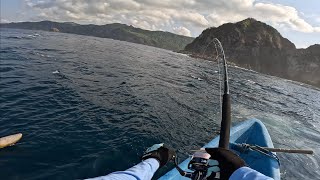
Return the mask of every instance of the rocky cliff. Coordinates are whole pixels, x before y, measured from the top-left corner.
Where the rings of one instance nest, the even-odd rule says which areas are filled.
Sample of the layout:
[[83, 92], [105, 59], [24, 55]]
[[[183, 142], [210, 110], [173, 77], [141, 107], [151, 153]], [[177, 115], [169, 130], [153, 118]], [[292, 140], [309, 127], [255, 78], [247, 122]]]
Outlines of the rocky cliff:
[[295, 45], [287, 39], [281, 36], [281, 34], [274, 28], [266, 24], [251, 18], [235, 23], [229, 23], [216, 27], [209, 28], [203, 31], [201, 35], [185, 47], [184, 52], [197, 56], [209, 57], [214, 57], [215, 50], [213, 42], [210, 44], [213, 38], [218, 38], [221, 42], [224, 48], [226, 56], [230, 62], [237, 64], [239, 66], [251, 69], [263, 73], [303, 82], [320, 87], [320, 45], [313, 45], [306, 49], [296, 49]]
[[305, 49], [298, 49], [292, 53], [289, 54], [286, 60], [287, 66], [287, 78], [303, 82], [320, 87], [320, 46], [319, 44], [315, 44]]

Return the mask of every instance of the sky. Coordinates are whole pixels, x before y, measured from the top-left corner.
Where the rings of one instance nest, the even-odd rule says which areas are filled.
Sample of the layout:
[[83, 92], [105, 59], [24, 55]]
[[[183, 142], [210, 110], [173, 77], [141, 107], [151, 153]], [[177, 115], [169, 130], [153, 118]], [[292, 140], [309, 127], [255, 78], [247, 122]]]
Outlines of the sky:
[[250, 17], [266, 23], [274, 27], [286, 38], [295, 44], [297, 48], [305, 48], [314, 44], [320, 44], [320, 0], [0, 0], [0, 18], [2, 23], [10, 22], [33, 21], [49, 20], [61, 22], [75, 22], [81, 24], [97, 24], [122, 23], [149, 30], [158, 30], [171, 32], [182, 35], [196, 37], [205, 29], [212, 26], [217, 27], [225, 23], [230, 22], [234, 23]]

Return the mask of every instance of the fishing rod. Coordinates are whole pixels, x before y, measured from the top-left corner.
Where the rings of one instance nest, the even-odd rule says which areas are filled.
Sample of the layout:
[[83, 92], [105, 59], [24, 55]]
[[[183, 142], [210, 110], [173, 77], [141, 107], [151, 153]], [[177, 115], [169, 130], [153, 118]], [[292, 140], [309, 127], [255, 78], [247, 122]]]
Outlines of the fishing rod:
[[[221, 43], [217, 38], [213, 38], [204, 49], [202, 53], [201, 57], [204, 57], [204, 54], [207, 49], [211, 43], [214, 43], [216, 52], [216, 59], [218, 63], [219, 71], [220, 91], [220, 96], [221, 96], [222, 96], [222, 103], [220, 98], [220, 104], [222, 104], [221, 109], [221, 113], [222, 115], [220, 132], [219, 147], [227, 149], [229, 149], [230, 130], [231, 124], [231, 104], [229, 88], [227, 64], [223, 47]], [[221, 87], [220, 72], [219, 58], [220, 59], [222, 60], [223, 68], [224, 80], [223, 78], [224, 84], [224, 93], [225, 94], [221, 95]]]
[[229, 89], [228, 75], [227, 66], [224, 50], [222, 46], [220, 41], [216, 38], [214, 38], [213, 41], [215, 45], [217, 55], [218, 56], [216, 57], [221, 59], [223, 64], [224, 84], [224, 93], [222, 99], [222, 115], [220, 132], [219, 147], [222, 148], [229, 149], [230, 130], [231, 122], [231, 101]]
[[[274, 158], [280, 164], [279, 158], [273, 152], [299, 153], [302, 154], [313, 154], [313, 150], [305, 150], [274, 148], [267, 147], [263, 147], [256, 145], [244, 144], [240, 144], [230, 143], [231, 114], [231, 98], [229, 90], [228, 73], [227, 64], [224, 51], [220, 41], [215, 37], [205, 48], [205, 50], [213, 42], [215, 46], [216, 54], [216, 60], [218, 61], [219, 71], [220, 91], [220, 106], [222, 103], [221, 110], [221, 122], [219, 143], [218, 147], [220, 148], [237, 150], [238, 152], [255, 151], [271, 158]], [[210, 178], [216, 179], [216, 172], [220, 171], [211, 171], [217, 166], [211, 163], [212, 158], [210, 154], [204, 149], [199, 150], [190, 150], [194, 152], [187, 166], [188, 169], [192, 171], [192, 172], [182, 170], [178, 165], [177, 158], [175, 155], [174, 160], [174, 164], [180, 175], [191, 179], [192, 180], [202, 180], [207, 179], [207, 173], [211, 172]], [[220, 60], [222, 60], [223, 68], [223, 73], [224, 77], [223, 79], [224, 89], [223, 96], [221, 90], [220, 65]], [[222, 96], [222, 102], [221, 100]]]
[[[219, 65], [219, 59], [221, 59], [223, 64], [224, 84], [224, 93], [222, 97], [222, 112], [221, 127], [220, 132], [219, 147], [222, 148], [229, 149], [230, 130], [231, 122], [231, 103], [229, 89], [228, 76], [227, 65], [223, 48], [220, 41], [215, 37], [207, 46], [207, 48], [212, 41], [215, 45], [216, 52], [216, 56]], [[201, 180], [206, 178], [208, 171], [209, 167], [215, 167], [209, 164], [211, 155], [206, 152], [196, 151], [192, 156], [190, 161], [188, 165], [188, 169], [192, 170], [194, 172], [187, 172], [181, 169], [178, 165], [177, 161], [177, 157], [174, 157], [174, 164], [181, 176], [187, 177], [193, 180]], [[220, 95], [221, 93], [221, 84], [220, 86]], [[220, 102], [221, 100], [221, 94], [220, 96]], [[219, 70], [220, 72], [220, 65]]]

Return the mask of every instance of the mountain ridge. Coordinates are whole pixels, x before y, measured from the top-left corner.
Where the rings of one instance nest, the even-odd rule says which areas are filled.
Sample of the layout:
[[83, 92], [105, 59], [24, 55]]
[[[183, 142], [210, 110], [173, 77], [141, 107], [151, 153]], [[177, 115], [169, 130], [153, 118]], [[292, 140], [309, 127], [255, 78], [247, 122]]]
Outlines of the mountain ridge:
[[[188, 44], [182, 52], [196, 57], [207, 58], [211, 59], [215, 57], [215, 50], [213, 44], [209, 44], [213, 38], [218, 38], [221, 42], [224, 48], [226, 56], [229, 61], [239, 66], [257, 71], [261, 73], [267, 74], [298, 81], [310, 84], [315, 86], [320, 87], [320, 45], [316, 44], [312, 45], [305, 49], [297, 49], [293, 43], [284, 37], [273, 27], [249, 17], [248, 19], [235, 23], [227, 23], [218, 27], [208, 28], [203, 31], [192, 43]], [[207, 51], [203, 52], [204, 48]]]
[[58, 22], [50, 21], [44, 20], [46, 21], [34, 22], [4, 23], [0, 24], [0, 27], [5, 28], [30, 29], [28, 30], [39, 30], [50, 31], [75, 34], [92, 36], [105, 38], [109, 38], [119, 40], [142, 44], [175, 51], [183, 50], [186, 45], [191, 42], [195, 38], [174, 34], [174, 33], [159, 31], [151, 31], [138, 28], [128, 25], [119, 23], [115, 23], [102, 25], [97, 25], [91, 24], [83, 25], [72, 22]]

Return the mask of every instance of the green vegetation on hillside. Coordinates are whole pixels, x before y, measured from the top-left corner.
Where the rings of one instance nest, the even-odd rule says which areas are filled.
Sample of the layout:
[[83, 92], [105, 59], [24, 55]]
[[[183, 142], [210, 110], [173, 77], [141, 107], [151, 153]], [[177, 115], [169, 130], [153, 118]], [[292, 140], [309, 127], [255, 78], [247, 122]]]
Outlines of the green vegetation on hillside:
[[147, 45], [175, 51], [183, 50], [186, 45], [192, 42], [195, 38], [178, 35], [169, 32], [155, 31], [150, 31], [137, 28], [123, 24], [116, 23], [112, 24], [101, 25], [91, 25], [93, 24], [86, 25], [82, 25], [70, 22], [63, 23], [48, 21], [42, 21], [40, 22], [27, 22], [15, 23], [1, 24], [1, 28], [12, 28], [23, 29], [38, 30], [51, 31], [84, 35], [108, 38]]

